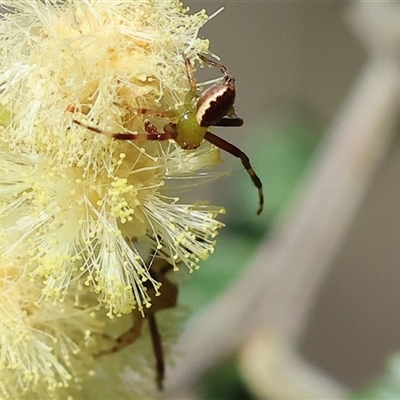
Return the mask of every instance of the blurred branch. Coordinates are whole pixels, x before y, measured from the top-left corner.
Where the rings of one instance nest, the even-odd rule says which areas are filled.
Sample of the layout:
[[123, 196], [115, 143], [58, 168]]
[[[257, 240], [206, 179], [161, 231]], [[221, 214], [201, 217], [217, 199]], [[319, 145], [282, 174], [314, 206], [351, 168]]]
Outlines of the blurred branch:
[[313, 366], [297, 353], [294, 344], [285, 340], [280, 336], [273, 335], [260, 331], [252, 335], [241, 348], [239, 363], [242, 375], [255, 398], [262, 399], [327, 399], [342, 399], [347, 395], [347, 390], [319, 369]]
[[[375, 15], [383, 8], [398, 17], [398, 4], [382, 4], [372, 14], [375, 20], [372, 26], [378, 33], [384, 32], [385, 47], [369, 46], [370, 59], [328, 131], [311, 165], [307, 179], [289, 210], [278, 222], [270, 237], [264, 241], [251, 266], [241, 278], [234, 284], [209, 308], [189, 325], [180, 340], [176, 351], [184, 355], [175, 369], [169, 371], [167, 383], [168, 396], [174, 399], [179, 391], [184, 391], [194, 383], [211, 367], [246, 340], [251, 333], [259, 329], [278, 335], [287, 343], [292, 343], [294, 348], [307, 323], [308, 316], [321, 284], [365, 196], [372, 179], [379, 168], [393, 139], [400, 109], [400, 69], [397, 31], [393, 30], [392, 41], [388, 40], [389, 33], [380, 27], [385, 26], [385, 18], [380, 19]], [[359, 3], [353, 6], [353, 20], [361, 15], [368, 19], [368, 12], [362, 13], [370, 4]], [[338, 393], [345, 393], [338, 385]], [[378, 40], [367, 28], [368, 34]], [[332, 393], [325, 393], [325, 397], [331, 397]], [[287, 381], [283, 386], [291, 384]]]

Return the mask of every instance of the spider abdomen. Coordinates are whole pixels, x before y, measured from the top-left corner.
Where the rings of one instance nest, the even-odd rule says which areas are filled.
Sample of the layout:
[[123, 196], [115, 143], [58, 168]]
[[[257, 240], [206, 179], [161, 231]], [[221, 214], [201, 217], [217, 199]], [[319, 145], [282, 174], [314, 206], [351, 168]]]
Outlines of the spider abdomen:
[[198, 124], [203, 127], [209, 127], [220, 121], [225, 115], [227, 115], [234, 105], [236, 92], [234, 79], [231, 77], [227, 77], [221, 82], [216, 83], [204, 91], [199, 97], [196, 106], [196, 119]]

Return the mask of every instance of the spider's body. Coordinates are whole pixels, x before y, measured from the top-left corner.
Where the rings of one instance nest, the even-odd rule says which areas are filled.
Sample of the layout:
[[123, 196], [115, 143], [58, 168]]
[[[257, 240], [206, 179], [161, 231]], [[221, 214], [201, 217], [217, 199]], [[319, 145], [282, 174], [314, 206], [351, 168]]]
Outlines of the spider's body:
[[[258, 216], [263, 210], [264, 198], [261, 181], [251, 166], [248, 156], [237, 147], [212, 133], [208, 129], [212, 126], [238, 127], [243, 125], [243, 120], [235, 115], [234, 105], [236, 93], [235, 80], [224, 65], [211, 60], [199, 54], [200, 59], [204, 62], [220, 69], [223, 75], [223, 79], [200, 93], [197, 93], [196, 82], [192, 65], [185, 55], [184, 59], [190, 88], [185, 98], [184, 107], [178, 114], [167, 112], [152, 112], [155, 115], [175, 121], [165, 124], [161, 133], [149, 120], [145, 122], [146, 135], [130, 132], [111, 133], [112, 138], [119, 140], [135, 140], [139, 139], [164, 141], [171, 139], [175, 140], [182, 149], [193, 150], [200, 146], [202, 141], [206, 140], [225, 151], [240, 159], [244, 167], [258, 190], [259, 196]], [[107, 134], [98, 128], [92, 127], [74, 119], [73, 122], [97, 133]], [[151, 110], [137, 110], [138, 114], [151, 114]]]

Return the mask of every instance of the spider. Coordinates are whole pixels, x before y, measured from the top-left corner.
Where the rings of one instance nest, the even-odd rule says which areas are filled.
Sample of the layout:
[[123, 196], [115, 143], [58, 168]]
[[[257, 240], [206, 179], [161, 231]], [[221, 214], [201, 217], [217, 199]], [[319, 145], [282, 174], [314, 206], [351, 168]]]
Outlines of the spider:
[[[155, 126], [149, 121], [145, 121], [144, 128], [147, 133], [141, 134], [130, 132], [108, 133], [98, 128], [90, 126], [73, 118], [74, 123], [94, 132], [104, 134], [111, 135], [114, 140], [135, 140], [140, 139], [161, 141], [174, 139], [181, 148], [189, 150], [198, 148], [202, 141], [206, 140], [219, 148], [240, 159], [243, 166], [258, 190], [259, 200], [259, 207], [256, 215], [260, 215], [263, 209], [264, 199], [262, 183], [252, 167], [249, 158], [242, 150], [208, 130], [210, 126], [239, 127], [243, 125], [243, 120], [236, 115], [234, 108], [234, 104], [236, 93], [235, 79], [230, 74], [226, 66], [211, 60], [198, 53], [199, 58], [209, 65], [220, 69], [223, 75], [223, 79], [202, 92], [198, 94], [196, 84], [193, 67], [189, 59], [183, 54], [190, 89], [185, 98], [183, 110], [172, 114], [168, 112], [157, 112], [152, 114], [157, 116], [166, 117], [173, 115], [175, 122], [169, 122], [163, 126], [163, 132], [159, 132]], [[152, 110], [138, 109], [137, 114], [153, 113]], [[70, 107], [72, 112], [75, 107]]]
[[165, 372], [165, 365], [162, 338], [159, 331], [155, 314], [166, 309], [174, 308], [177, 304], [178, 290], [177, 285], [170, 281], [167, 277], [168, 272], [172, 271], [173, 267], [169, 262], [163, 259], [156, 259], [154, 253], [148, 265], [148, 269], [152, 277], [162, 284], [160, 295], [156, 295], [155, 288], [148, 283], [148, 295], [150, 295], [152, 306], [144, 311], [144, 316], [137, 310], [132, 311], [133, 322], [131, 327], [117, 338], [113, 338], [106, 334], [102, 335], [107, 339], [114, 341], [115, 344], [110, 348], [97, 353], [94, 357], [99, 357], [104, 355], [116, 353], [136, 342], [141, 335], [144, 322], [147, 320], [149, 328], [155, 360], [156, 380], [157, 386], [160, 391], [163, 390], [163, 384]]

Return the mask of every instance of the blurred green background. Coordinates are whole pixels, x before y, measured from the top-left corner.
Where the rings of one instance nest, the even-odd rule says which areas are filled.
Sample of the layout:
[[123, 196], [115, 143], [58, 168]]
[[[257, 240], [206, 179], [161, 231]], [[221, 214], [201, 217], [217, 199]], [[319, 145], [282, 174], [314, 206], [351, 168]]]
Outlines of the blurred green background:
[[[201, 267], [182, 287], [180, 297], [183, 303], [188, 305], [194, 310], [200, 309], [208, 304], [241, 274], [250, 260], [260, 240], [268, 234], [268, 230], [275, 217], [288, 202], [293, 189], [297, 187], [298, 181], [303, 175], [310, 157], [318, 141], [320, 132], [315, 132], [298, 121], [294, 121], [284, 130], [278, 130], [272, 127], [256, 127], [251, 131], [255, 134], [262, 133], [262, 142], [249, 142], [247, 146], [254, 167], [263, 181], [266, 200], [264, 212], [258, 217], [256, 213], [258, 200], [257, 191], [239, 161], [234, 159], [234, 164], [230, 175], [220, 178], [218, 184], [227, 190], [214, 202], [227, 208], [227, 213], [221, 218], [226, 225], [218, 236], [215, 252]], [[226, 160], [230, 155], [223, 155]]]

